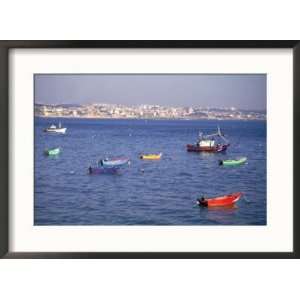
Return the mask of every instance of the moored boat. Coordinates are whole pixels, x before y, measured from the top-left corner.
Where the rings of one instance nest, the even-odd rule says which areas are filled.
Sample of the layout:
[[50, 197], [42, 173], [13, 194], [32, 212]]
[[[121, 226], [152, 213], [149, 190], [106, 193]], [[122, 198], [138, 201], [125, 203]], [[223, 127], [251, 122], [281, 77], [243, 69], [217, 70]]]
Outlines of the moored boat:
[[66, 127], [61, 127], [61, 123], [60, 122], [57, 128], [57, 126], [53, 124], [49, 127], [45, 129], [44, 128], [44, 132], [51, 133], [58, 133], [65, 134], [67, 129]]
[[124, 157], [120, 157], [118, 158], [108, 158], [100, 160], [99, 163], [100, 166], [106, 168], [110, 168], [121, 167], [126, 165], [129, 164], [130, 161], [129, 158]]
[[247, 158], [246, 157], [242, 157], [238, 159], [226, 160], [221, 160], [219, 161], [219, 165], [228, 166], [238, 166], [243, 164], [247, 162]]
[[144, 154], [140, 156], [140, 159], [147, 160], [158, 160], [162, 157], [162, 153], [158, 153], [160, 154]]
[[[200, 131], [198, 140], [196, 144], [188, 144], [187, 147], [187, 151], [190, 152], [208, 152], [217, 153], [226, 151], [227, 149], [230, 145], [228, 141], [224, 136], [219, 127], [217, 133], [214, 133], [209, 135], [205, 135], [201, 132]], [[216, 143], [215, 137], [218, 137], [222, 139], [225, 143]]]
[[197, 200], [198, 205], [203, 206], [211, 207], [220, 206], [226, 206], [231, 205], [238, 201], [242, 195], [242, 193], [240, 192], [236, 192], [238, 193], [235, 193], [223, 196], [212, 198], [205, 198], [203, 197]]
[[47, 156], [51, 156], [58, 155], [60, 152], [60, 148], [53, 148], [51, 149], [47, 149], [46, 148], [45, 153]]
[[187, 147], [187, 151], [190, 152], [210, 152], [214, 153], [225, 152], [229, 146], [229, 144], [224, 145], [218, 144], [214, 146], [205, 146], [197, 144], [188, 144]]

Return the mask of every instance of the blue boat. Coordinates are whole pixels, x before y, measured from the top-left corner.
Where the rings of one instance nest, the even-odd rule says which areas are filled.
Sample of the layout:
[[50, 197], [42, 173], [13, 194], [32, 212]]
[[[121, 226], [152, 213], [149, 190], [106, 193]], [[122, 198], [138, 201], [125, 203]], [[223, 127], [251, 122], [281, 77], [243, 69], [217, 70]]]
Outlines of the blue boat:
[[108, 158], [100, 160], [99, 163], [100, 166], [104, 168], [118, 168], [126, 165], [129, 164], [129, 158], [124, 157], [120, 157], [118, 158], [114, 158], [108, 159]]

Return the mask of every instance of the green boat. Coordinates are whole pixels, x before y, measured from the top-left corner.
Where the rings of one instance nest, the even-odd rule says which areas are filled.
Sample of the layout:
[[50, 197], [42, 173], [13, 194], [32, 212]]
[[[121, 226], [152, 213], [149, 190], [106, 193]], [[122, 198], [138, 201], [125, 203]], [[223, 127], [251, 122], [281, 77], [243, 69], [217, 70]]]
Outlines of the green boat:
[[60, 152], [60, 148], [51, 148], [53, 149], [49, 149], [45, 150], [45, 154], [49, 156], [51, 156], [58, 155]]
[[236, 166], [246, 163], [247, 159], [246, 157], [243, 157], [238, 159], [232, 160], [221, 160], [219, 161], [219, 165], [230, 166]]

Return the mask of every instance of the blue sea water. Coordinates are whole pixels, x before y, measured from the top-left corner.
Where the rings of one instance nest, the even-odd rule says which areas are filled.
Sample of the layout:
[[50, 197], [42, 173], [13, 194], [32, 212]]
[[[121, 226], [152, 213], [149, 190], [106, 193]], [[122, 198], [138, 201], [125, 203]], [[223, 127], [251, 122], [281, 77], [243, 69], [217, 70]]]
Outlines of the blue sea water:
[[[266, 225], [266, 121], [217, 121], [195, 120], [112, 120], [35, 118], [35, 182], [34, 225]], [[199, 130], [209, 133], [215, 132], [218, 124], [224, 132], [232, 144], [225, 154], [199, 153], [187, 153], [186, 144], [196, 142]], [[128, 156], [131, 160], [131, 164], [117, 175], [110, 174], [102, 175], [88, 175], [87, 168], [98, 160], [110, 156]], [[246, 195], [233, 207], [222, 207], [215, 209], [200, 207], [195, 203], [198, 196], [213, 197], [238, 191], [242, 192]], [[223, 167], [218, 165], [218, 160], [234, 158], [242, 156], [248, 157], [248, 163], [238, 167]], [[48, 134], [43, 132], [44, 128], [60, 121], [68, 129], [65, 135]], [[163, 152], [161, 161], [144, 161], [139, 159], [140, 153], [158, 153]], [[61, 146], [61, 153], [55, 157], [44, 156], [44, 149]]]

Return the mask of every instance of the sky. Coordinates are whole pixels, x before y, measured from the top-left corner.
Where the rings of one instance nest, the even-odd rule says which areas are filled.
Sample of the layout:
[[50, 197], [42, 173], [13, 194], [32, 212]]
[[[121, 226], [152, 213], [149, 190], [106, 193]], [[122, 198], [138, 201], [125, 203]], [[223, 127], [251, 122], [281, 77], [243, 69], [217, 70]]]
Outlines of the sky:
[[173, 75], [167, 74], [155, 74], [151, 75], [141, 74], [111, 74], [35, 74], [35, 103], [44, 104], [80, 104], [107, 103], [128, 105], [151, 104], [166, 106], [215, 107], [215, 108], [230, 107], [235, 107], [239, 109], [260, 110], [266, 110], [266, 74], [177, 74]]

